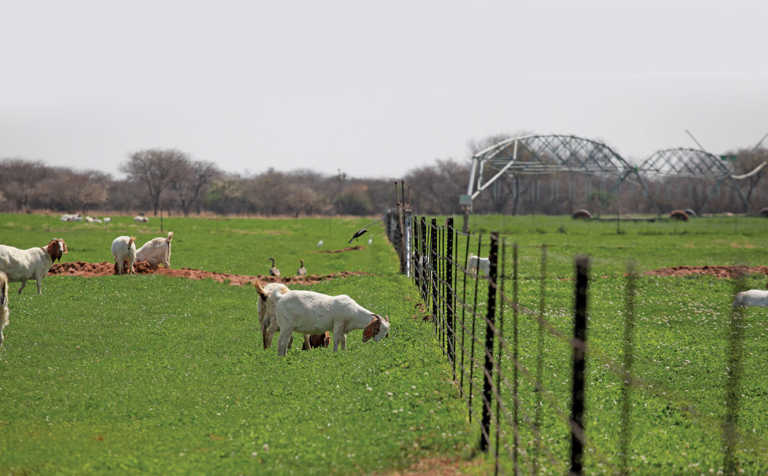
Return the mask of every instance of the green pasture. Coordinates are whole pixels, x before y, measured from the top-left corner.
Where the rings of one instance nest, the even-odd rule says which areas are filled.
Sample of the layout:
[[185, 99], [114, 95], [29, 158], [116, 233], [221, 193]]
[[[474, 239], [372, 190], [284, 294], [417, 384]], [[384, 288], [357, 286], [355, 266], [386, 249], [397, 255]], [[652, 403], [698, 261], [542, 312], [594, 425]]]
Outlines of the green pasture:
[[[266, 274], [273, 255], [284, 275], [292, 275], [303, 257], [311, 274], [364, 270], [369, 275], [325, 281], [310, 288], [328, 294], [349, 294], [365, 307], [392, 317], [391, 338], [362, 345], [359, 331], [348, 335], [348, 352], [300, 351], [298, 338], [286, 359], [276, 357], [276, 346], [262, 350], [253, 288], [151, 275], [88, 278], [52, 276], [43, 281], [43, 296], [36, 296], [33, 283], [17, 296], [18, 284], [11, 284], [11, 321], [0, 356], [0, 474], [198, 473], [203, 474], [385, 474], [433, 456], [468, 459], [479, 438], [482, 351], [475, 347], [472, 422], [430, 324], [421, 320], [419, 293], [408, 278], [399, 275], [397, 258], [378, 221], [356, 243], [346, 243], [354, 232], [374, 219], [311, 218], [291, 219], [167, 218], [137, 225], [128, 217], [115, 217], [109, 225], [59, 222], [57, 215], [0, 215], [0, 243], [21, 247], [42, 246], [52, 237], [64, 238], [71, 249], [63, 261], [111, 261], [110, 243], [118, 235], [135, 235], [139, 243], [174, 230], [172, 266], [251, 275]], [[571, 327], [573, 255], [592, 256], [587, 397], [588, 474], [615, 474], [618, 464], [621, 379], [615, 370], [622, 357], [624, 269], [631, 258], [641, 271], [676, 265], [768, 265], [768, 220], [739, 217], [703, 218], [687, 223], [623, 223], [618, 235], [615, 223], [584, 223], [565, 217], [522, 217], [472, 216], [473, 232], [501, 231], [507, 242], [505, 268], [511, 272], [511, 243], [520, 244], [520, 299], [525, 310], [539, 310], [541, 244], [547, 244], [546, 320], [566, 337]], [[695, 474], [717, 472], [722, 466], [721, 420], [724, 412], [728, 322], [733, 283], [710, 277], [679, 278], [640, 276], [636, 306], [635, 357], [630, 464], [634, 474]], [[745, 317], [739, 461], [747, 475], [768, 472], [768, 363], [768, 320], [763, 309], [749, 309]], [[563, 338], [544, 332], [541, 473], [564, 474], [570, 445], [565, 419], [570, 405], [570, 346]], [[521, 374], [521, 459], [528, 474], [535, 450], [531, 436], [534, 397], [532, 377]], [[532, 313], [520, 313], [520, 366], [534, 373], [537, 365], [537, 324]], [[502, 473], [511, 474], [511, 403], [502, 410]], [[469, 385], [472, 307], [457, 316], [465, 322], [464, 395]], [[505, 353], [501, 391], [509, 395], [513, 363]], [[483, 474], [491, 471], [491, 459], [481, 458], [463, 470]], [[487, 283], [480, 281], [476, 313], [486, 312]], [[506, 337], [510, 337], [512, 313], [508, 302], [504, 309]], [[766, 288], [764, 276], [749, 276], [748, 286]], [[476, 321], [476, 339], [482, 342], [484, 325]], [[469, 239], [470, 253], [477, 253], [477, 234]], [[355, 244], [363, 249], [327, 254]], [[465, 254], [466, 238], [459, 239], [458, 251]], [[486, 233], [480, 254], [488, 255]], [[511, 297], [511, 282], [505, 282], [505, 294]], [[467, 279], [468, 296], [476, 283]]]

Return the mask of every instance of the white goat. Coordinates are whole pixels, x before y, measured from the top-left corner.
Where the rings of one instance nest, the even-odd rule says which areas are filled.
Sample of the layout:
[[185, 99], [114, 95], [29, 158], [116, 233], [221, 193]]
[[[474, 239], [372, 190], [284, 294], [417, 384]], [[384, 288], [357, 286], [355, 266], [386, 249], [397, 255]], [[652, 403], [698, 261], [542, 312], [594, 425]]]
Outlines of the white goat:
[[263, 345], [264, 349], [270, 348], [273, 334], [267, 331], [272, 325], [276, 326], [276, 316], [275, 305], [280, 296], [290, 290], [283, 283], [269, 283], [262, 287], [263, 295], [260, 291], [258, 302], [258, 316], [263, 338]]
[[[278, 356], [285, 356], [294, 331], [305, 335], [314, 334], [321, 334], [331, 330], [334, 335], [334, 352], [341, 343], [342, 350], [346, 349], [346, 335], [350, 330], [363, 329], [363, 343], [373, 338], [377, 342], [387, 335], [390, 327], [389, 318], [383, 318], [359, 305], [347, 295], [331, 296], [311, 291], [298, 290], [274, 293], [276, 299], [276, 312], [277, 322], [268, 329], [268, 333], [273, 334], [279, 327]], [[258, 283], [257, 290], [263, 297], [266, 293]]]
[[0, 271], [0, 347], [2, 344], [4, 339], [3, 330], [9, 323], [8, 291], [9, 285], [7, 276], [4, 272]]
[[734, 300], [733, 306], [753, 306], [768, 307], [768, 290], [753, 289], [737, 293]]
[[468, 261], [468, 270], [473, 274], [477, 275], [478, 271], [487, 277], [490, 271], [490, 263], [489, 258], [485, 258], [479, 257], [475, 255], [470, 255]]
[[134, 217], [134, 221], [137, 223], [146, 223], [150, 220], [145, 216], [143, 216], [139, 215], [141, 216], [136, 216]]
[[65, 214], [60, 217], [61, 221], [67, 222], [82, 221], [82, 217], [79, 212], [78, 214]]
[[54, 262], [69, 250], [63, 239], [53, 239], [44, 247], [37, 247], [23, 250], [10, 246], [0, 245], [0, 270], [5, 272], [9, 281], [22, 283], [18, 292], [21, 293], [29, 279], [35, 279], [37, 286], [38, 294], [41, 294], [41, 282]]
[[115, 261], [115, 265], [117, 274], [131, 273], [135, 272], [133, 267], [136, 256], [135, 238], [127, 236], [119, 236], [112, 241], [111, 251]]
[[171, 248], [171, 243], [173, 236], [173, 232], [169, 232], [166, 238], [161, 237], [155, 238], [147, 242], [138, 249], [135, 257], [136, 261], [147, 261], [152, 266], [156, 266], [162, 262], [167, 268], [170, 268]]

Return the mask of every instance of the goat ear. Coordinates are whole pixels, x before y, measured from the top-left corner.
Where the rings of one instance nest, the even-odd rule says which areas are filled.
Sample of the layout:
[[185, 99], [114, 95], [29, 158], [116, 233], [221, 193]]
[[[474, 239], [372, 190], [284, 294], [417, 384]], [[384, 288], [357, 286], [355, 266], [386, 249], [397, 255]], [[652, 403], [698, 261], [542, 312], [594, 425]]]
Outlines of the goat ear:
[[362, 341], [366, 342], [372, 338], [378, 333], [380, 326], [380, 318], [377, 316], [375, 316], [364, 329]]

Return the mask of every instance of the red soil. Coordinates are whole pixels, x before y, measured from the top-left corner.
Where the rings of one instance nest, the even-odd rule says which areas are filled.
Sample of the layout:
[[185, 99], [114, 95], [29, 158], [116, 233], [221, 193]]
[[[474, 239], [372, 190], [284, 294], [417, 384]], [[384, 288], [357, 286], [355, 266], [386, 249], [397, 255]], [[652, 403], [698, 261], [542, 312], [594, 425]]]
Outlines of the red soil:
[[[297, 276], [276, 278], [271, 276], [251, 276], [212, 272], [187, 268], [170, 269], [150, 266], [147, 262], [142, 261], [134, 264], [136, 274], [156, 274], [193, 279], [212, 279], [218, 282], [224, 282], [229, 281], [229, 285], [236, 285], [253, 284], [258, 281], [263, 283], [268, 282], [296, 283], [310, 285], [325, 280], [353, 276], [368, 275], [368, 273], [354, 271], [350, 272], [346, 271], [324, 275]], [[115, 274], [114, 263], [107, 262], [93, 263], [78, 261], [74, 262], [64, 262], [55, 264], [49, 269], [48, 275], [62, 275], [88, 277], [108, 276]]]
[[730, 278], [739, 275], [761, 274], [768, 275], [768, 266], [675, 266], [677, 267], [663, 268], [644, 272], [645, 275], [662, 276], [677, 276], [704, 275], [709, 275], [721, 278]]

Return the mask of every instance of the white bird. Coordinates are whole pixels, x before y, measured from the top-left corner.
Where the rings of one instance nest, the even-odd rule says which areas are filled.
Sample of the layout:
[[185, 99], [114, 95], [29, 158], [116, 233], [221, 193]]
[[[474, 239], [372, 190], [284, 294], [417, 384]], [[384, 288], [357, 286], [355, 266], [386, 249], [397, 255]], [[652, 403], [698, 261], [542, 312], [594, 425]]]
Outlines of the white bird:
[[368, 243], [370, 246], [373, 242], [373, 239], [372, 237], [368, 239]]
[[324, 243], [323, 240], [319, 240], [317, 243], [317, 247], [322, 247]]

